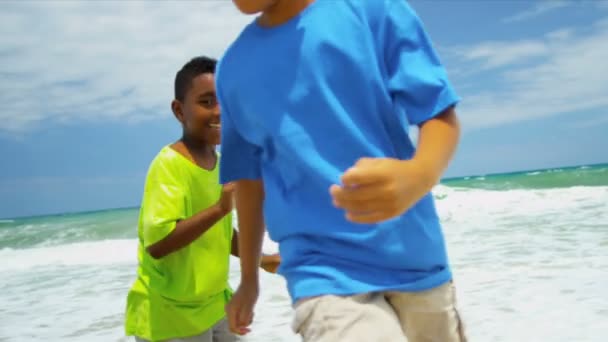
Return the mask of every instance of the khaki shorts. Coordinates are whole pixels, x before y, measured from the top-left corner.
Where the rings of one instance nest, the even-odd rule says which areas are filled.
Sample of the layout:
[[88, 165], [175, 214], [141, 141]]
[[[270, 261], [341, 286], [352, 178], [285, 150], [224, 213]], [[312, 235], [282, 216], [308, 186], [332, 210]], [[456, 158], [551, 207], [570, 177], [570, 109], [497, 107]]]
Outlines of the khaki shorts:
[[392, 292], [372, 293], [350, 296], [339, 296], [329, 295], [305, 299], [298, 302], [295, 307], [295, 317], [292, 324], [292, 329], [302, 336], [304, 342], [333, 342], [338, 341], [359, 342], [466, 342], [463, 326], [456, 307], [455, 288], [450, 282], [429, 290], [420, 292]]

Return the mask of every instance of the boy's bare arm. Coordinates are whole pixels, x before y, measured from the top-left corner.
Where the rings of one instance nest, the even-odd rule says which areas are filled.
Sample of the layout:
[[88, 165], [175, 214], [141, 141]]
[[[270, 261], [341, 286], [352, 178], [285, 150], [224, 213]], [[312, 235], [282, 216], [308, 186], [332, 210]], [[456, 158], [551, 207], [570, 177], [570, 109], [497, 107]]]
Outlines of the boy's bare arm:
[[459, 127], [454, 108], [449, 108], [442, 113], [420, 125], [419, 139], [416, 153], [411, 160], [402, 160], [391, 158], [362, 158], [352, 167], [343, 174], [340, 185], [336, 184], [331, 186], [330, 191], [335, 206], [345, 210], [345, 215], [348, 220], [358, 223], [370, 224], [390, 219], [402, 214], [428, 193], [439, 180], [455, 151], [459, 138]]
[[[276, 273], [281, 261], [280, 255], [278, 253], [272, 254], [268, 254], [262, 253], [261, 256], [260, 263], [259, 267], [270, 273]], [[236, 256], [234, 257], [239, 257], [238, 230], [233, 229], [233, 233], [231, 245], [231, 255]]]
[[264, 233], [263, 208], [264, 195], [263, 184], [261, 180], [240, 180], [236, 182], [236, 205], [239, 225], [238, 244], [241, 267], [241, 275], [242, 283], [248, 283], [257, 284], [258, 280], [258, 268], [260, 264], [260, 259]]
[[158, 259], [166, 256], [189, 245], [208, 230], [216, 223], [232, 210], [232, 193], [234, 190], [234, 185], [228, 184], [222, 188], [222, 195], [219, 201], [214, 205], [198, 213], [187, 219], [177, 222], [175, 229], [171, 233], [161, 240], [152, 245], [147, 248], [148, 253], [154, 258]]
[[253, 310], [259, 294], [259, 274], [258, 270], [264, 233], [263, 211], [263, 203], [264, 197], [263, 184], [261, 180], [241, 180], [236, 182], [236, 203], [239, 225], [239, 236], [238, 240], [241, 269], [241, 283], [226, 307], [226, 312], [230, 330], [234, 333], [241, 335], [247, 334], [250, 330], [250, 326], [253, 320]]
[[427, 186], [429, 190], [438, 182], [453, 156], [456, 150], [460, 134], [460, 125], [454, 107], [451, 107], [432, 119], [425, 122], [420, 125], [419, 137], [416, 152], [413, 161], [420, 163], [428, 173]]

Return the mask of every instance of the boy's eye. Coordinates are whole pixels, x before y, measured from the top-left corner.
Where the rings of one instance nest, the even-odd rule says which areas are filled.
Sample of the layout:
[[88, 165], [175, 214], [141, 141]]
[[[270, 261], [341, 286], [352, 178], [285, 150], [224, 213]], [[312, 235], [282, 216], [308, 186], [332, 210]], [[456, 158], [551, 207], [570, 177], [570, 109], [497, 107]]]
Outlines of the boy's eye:
[[214, 98], [204, 98], [199, 101], [199, 104], [206, 108], [210, 109], [215, 108], [216, 105], [217, 107], [217, 100]]

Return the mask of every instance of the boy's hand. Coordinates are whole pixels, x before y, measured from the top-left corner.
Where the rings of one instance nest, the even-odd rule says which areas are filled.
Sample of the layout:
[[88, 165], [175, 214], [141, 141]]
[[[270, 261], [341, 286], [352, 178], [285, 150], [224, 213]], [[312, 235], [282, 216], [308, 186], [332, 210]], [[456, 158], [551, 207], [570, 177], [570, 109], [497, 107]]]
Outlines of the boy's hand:
[[276, 254], [270, 254], [272, 255], [263, 254], [261, 257], [261, 262], [260, 267], [266, 271], [267, 272], [272, 273], [276, 273], [281, 261], [280, 255], [278, 253]]
[[342, 186], [332, 184], [330, 191], [335, 206], [344, 209], [348, 220], [358, 223], [375, 223], [395, 217], [402, 214], [417, 202], [422, 197], [429, 192], [439, 179], [439, 175], [434, 174], [431, 169], [414, 160], [401, 160], [389, 158], [362, 158], [342, 175]]
[[230, 330], [233, 333], [240, 335], [244, 335], [250, 332], [249, 326], [253, 323], [253, 310], [259, 294], [259, 288], [257, 284], [250, 284], [241, 282], [241, 284], [226, 307], [226, 312]]
[[235, 188], [235, 184], [233, 183], [228, 183], [224, 185], [223, 184], [221, 196], [216, 205], [220, 208], [223, 212], [228, 213], [232, 210], [234, 206], [233, 199], [233, 195]]

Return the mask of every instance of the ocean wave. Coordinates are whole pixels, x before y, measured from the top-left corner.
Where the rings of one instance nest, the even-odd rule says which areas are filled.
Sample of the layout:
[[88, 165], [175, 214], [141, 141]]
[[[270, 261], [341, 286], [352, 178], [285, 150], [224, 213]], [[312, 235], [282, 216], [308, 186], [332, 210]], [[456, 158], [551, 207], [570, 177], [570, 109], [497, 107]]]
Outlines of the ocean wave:
[[[586, 225], [605, 226], [608, 221], [608, 186], [582, 186], [565, 188], [497, 190], [461, 187], [439, 184], [433, 188], [433, 193], [441, 220], [445, 222], [457, 222], [478, 226], [493, 226], [498, 222], [514, 226], [527, 224], [530, 217], [560, 225], [568, 224], [573, 226]], [[0, 230], [0, 257], [3, 261], [0, 265], [0, 271], [64, 265], [98, 265], [122, 263], [135, 263], [137, 254], [137, 239], [129, 236], [124, 238], [100, 238], [103, 234], [96, 233], [95, 229], [106, 230], [105, 225], [91, 227], [87, 230], [78, 230], [88, 234], [78, 235], [78, 239], [89, 239], [85, 241], [73, 241], [72, 233], [67, 237], [63, 235], [71, 231], [65, 227], [52, 233], [46, 228], [45, 240], [30, 241], [34, 235], [42, 237], [44, 229], [39, 228], [45, 225], [29, 225], [25, 224], [18, 227]], [[278, 252], [278, 245], [266, 236], [264, 243], [264, 252], [269, 253]], [[127, 232], [131, 231], [128, 225], [118, 223], [117, 227]], [[234, 214], [235, 226], [238, 220]], [[26, 239], [31, 242], [23, 243]]]
[[62, 266], [91, 265], [109, 265], [137, 263], [137, 239], [125, 239], [123, 240], [108, 240], [84, 242], [55, 246], [22, 249], [4, 248], [0, 250], [0, 258], [3, 262], [0, 266], [0, 272], [8, 271], [25, 270], [37, 267]]
[[[0, 265], [0, 272], [11, 271], [27, 270], [38, 267], [49, 267], [95, 265], [137, 264], [138, 239], [115, 239], [113, 240], [106, 240], [82, 242], [66, 244], [55, 246], [41, 246], [30, 248], [21, 249], [13, 248], [4, 248], [0, 249], [0, 259], [4, 261]], [[263, 249], [264, 253], [278, 253], [278, 245], [266, 236], [264, 242]]]
[[440, 218], [445, 221], [452, 221], [467, 222], [471, 225], [486, 225], [491, 226], [499, 222], [516, 225], [523, 224], [531, 217], [541, 220], [554, 221], [556, 226], [569, 224], [573, 226], [584, 225], [590, 225], [605, 226], [608, 221], [608, 186], [600, 187], [587, 187], [582, 186], [570, 188], [525, 190], [522, 189], [502, 190], [469, 189], [465, 191], [459, 188], [442, 187], [434, 191]]

